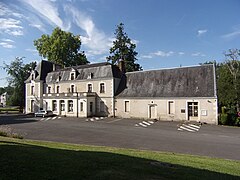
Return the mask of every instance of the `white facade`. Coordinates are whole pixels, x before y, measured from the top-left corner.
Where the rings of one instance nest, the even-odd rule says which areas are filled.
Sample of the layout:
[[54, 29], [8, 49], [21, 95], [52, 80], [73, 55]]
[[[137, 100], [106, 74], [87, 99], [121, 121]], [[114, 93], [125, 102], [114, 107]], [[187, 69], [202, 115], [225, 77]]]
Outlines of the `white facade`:
[[[217, 99], [216, 95], [205, 97], [176, 97], [172, 96], [160, 97], [138, 97], [139, 92], [134, 94], [137, 96], [124, 97], [124, 89], [131, 88], [136, 91], [129, 83], [133, 83], [134, 79], [130, 82], [126, 82], [120, 92], [118, 92], [123, 81], [122, 80], [123, 77], [127, 78], [130, 76], [127, 76], [109, 75], [113, 69], [112, 65], [107, 64], [99, 65], [100, 66], [94, 65], [85, 66], [87, 70], [81, 67], [78, 69], [55, 71], [49, 71], [44, 79], [38, 78], [40, 79], [34, 78], [38, 71], [34, 71], [26, 82], [26, 113], [36, 112], [41, 109], [52, 110], [54, 114], [62, 116], [82, 117], [99, 116], [108, 116], [126, 118], [133, 118], [152, 119], [172, 121], [180, 121], [185, 120], [205, 122], [211, 124], [217, 124]], [[196, 87], [196, 92], [202, 88]], [[102, 70], [97, 68], [101, 66]], [[153, 88], [162, 88], [157, 86]], [[115, 70], [119, 73], [119, 69]]]

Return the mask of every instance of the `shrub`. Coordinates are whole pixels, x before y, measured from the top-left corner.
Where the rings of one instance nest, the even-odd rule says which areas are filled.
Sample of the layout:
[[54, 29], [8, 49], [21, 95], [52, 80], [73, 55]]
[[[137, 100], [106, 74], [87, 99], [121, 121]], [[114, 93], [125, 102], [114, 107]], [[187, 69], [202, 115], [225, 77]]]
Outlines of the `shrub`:
[[221, 113], [220, 118], [219, 124], [224, 125], [228, 125], [228, 114], [222, 114]]

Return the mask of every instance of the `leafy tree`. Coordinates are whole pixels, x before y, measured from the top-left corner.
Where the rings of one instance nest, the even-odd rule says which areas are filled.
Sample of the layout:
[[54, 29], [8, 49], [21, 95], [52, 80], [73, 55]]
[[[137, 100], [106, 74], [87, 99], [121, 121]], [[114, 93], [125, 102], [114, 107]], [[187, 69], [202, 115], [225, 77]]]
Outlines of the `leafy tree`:
[[118, 64], [119, 62], [119, 60], [123, 60], [125, 63], [126, 72], [137, 71], [142, 70], [142, 68], [137, 62], [136, 64], [137, 59], [136, 57], [138, 53], [135, 50], [136, 46], [137, 45], [133, 43], [124, 30], [124, 25], [125, 24], [121, 23], [117, 26], [115, 34], [117, 40], [113, 41], [113, 47], [110, 48], [110, 54], [113, 54], [107, 57], [108, 62], [109, 61], [113, 64]]
[[233, 91], [234, 91], [233, 94], [235, 97], [235, 103], [237, 112], [239, 112], [240, 110], [240, 106], [239, 104], [240, 100], [239, 91], [240, 85], [239, 81], [240, 77], [240, 50], [236, 49], [229, 49], [229, 50], [226, 54], [225, 52], [226, 61], [226, 65], [232, 77]]
[[65, 67], [80, 65], [86, 64], [89, 63], [84, 53], [85, 52], [80, 52], [80, 48], [81, 44], [80, 37], [81, 36], [77, 35], [76, 36], [69, 32], [62, 31], [59, 27], [55, 28], [50, 36], [45, 34], [42, 35], [40, 39], [34, 40], [34, 45], [38, 51], [40, 55], [52, 62], [56, 63]]
[[[21, 57], [16, 57], [16, 59], [10, 63], [10, 65], [5, 64], [5, 66], [4, 68], [7, 72], [10, 77], [8, 79], [9, 85], [13, 87], [14, 89], [14, 90], [10, 98], [9, 103], [11, 105], [15, 105], [20, 106], [21, 109], [23, 109], [25, 102], [25, 86], [24, 82], [29, 76], [32, 70], [35, 69], [36, 65], [36, 62], [33, 62], [28, 64], [24, 64], [23, 62], [23, 58]], [[12, 89], [8, 88], [10, 92], [10, 90]]]

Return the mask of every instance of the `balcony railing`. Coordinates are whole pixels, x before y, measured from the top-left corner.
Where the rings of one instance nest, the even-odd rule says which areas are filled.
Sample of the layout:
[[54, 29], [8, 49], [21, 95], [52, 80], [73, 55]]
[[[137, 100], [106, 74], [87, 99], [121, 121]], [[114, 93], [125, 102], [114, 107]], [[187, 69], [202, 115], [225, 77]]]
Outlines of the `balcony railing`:
[[63, 93], [47, 93], [43, 94], [43, 97], [85, 97], [96, 96], [96, 93], [94, 92], [67, 92]]

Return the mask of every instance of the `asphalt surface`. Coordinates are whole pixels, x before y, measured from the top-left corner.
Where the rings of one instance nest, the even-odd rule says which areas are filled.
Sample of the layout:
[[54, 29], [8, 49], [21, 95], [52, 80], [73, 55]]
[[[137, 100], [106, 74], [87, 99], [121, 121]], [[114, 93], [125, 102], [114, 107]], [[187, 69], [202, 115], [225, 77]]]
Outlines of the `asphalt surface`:
[[162, 151], [214, 157], [227, 159], [240, 160], [240, 128], [236, 127], [229, 127], [192, 123], [175, 122], [153, 121], [152, 120], [146, 121], [135, 119], [107, 118], [77, 118], [55, 117], [44, 118], [38, 117], [34, 117], [23, 115], [6, 115], [0, 114], [0, 125], [7, 125], [11, 127], [14, 132], [21, 134], [27, 139], [51, 141], [69, 143], [106, 146], [147, 150]]

